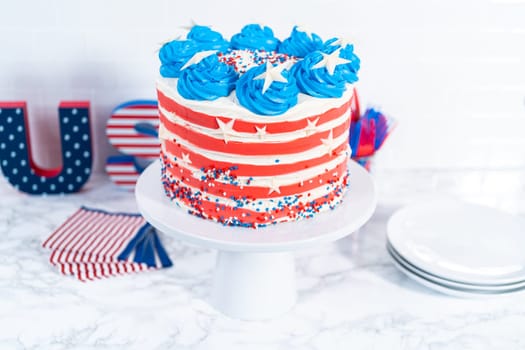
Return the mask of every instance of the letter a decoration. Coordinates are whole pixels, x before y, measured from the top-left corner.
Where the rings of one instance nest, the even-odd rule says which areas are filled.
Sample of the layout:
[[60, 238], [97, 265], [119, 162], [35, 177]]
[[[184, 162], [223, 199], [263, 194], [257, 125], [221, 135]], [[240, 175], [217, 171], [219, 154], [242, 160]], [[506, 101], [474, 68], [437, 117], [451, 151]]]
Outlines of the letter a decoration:
[[0, 164], [3, 174], [12, 185], [19, 190], [31, 194], [62, 194], [76, 192], [87, 182], [91, 173], [92, 165], [92, 157], [91, 136], [89, 116], [89, 102], [61, 102], [59, 106], [59, 119], [62, 156], [62, 166], [54, 169], [48, 169], [38, 166], [33, 160], [27, 118], [27, 107], [25, 102], [0, 102]]

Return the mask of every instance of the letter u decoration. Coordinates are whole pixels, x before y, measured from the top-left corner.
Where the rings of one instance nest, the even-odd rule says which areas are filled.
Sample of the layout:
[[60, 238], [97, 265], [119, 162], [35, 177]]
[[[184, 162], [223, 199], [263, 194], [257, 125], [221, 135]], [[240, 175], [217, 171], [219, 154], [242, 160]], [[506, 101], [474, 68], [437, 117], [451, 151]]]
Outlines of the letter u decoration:
[[0, 102], [0, 163], [3, 174], [11, 185], [23, 192], [31, 194], [65, 194], [79, 191], [88, 180], [92, 170], [92, 156], [91, 135], [89, 115], [89, 102], [61, 102], [58, 109], [59, 115], [60, 136], [62, 152], [62, 166], [52, 169], [47, 169], [39, 166], [34, 162], [32, 155], [26, 102]]

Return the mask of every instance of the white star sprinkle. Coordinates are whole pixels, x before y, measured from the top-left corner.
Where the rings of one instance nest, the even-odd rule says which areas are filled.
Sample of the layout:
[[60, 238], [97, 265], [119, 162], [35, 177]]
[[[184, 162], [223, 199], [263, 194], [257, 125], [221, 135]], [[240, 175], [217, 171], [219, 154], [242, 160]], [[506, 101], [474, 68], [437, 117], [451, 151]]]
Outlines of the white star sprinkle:
[[192, 163], [189, 157], [189, 154], [183, 153], [182, 154], [182, 160], [180, 162], [184, 165], [186, 166], [192, 164]]
[[302, 26], [296, 26], [296, 28], [295, 28], [297, 31], [305, 33], [312, 41], [313, 39], [313, 33], [304, 27]]
[[305, 129], [306, 135], [308, 136], [314, 133], [317, 129], [317, 124], [320, 118], [319, 117], [312, 121], [309, 119], [307, 119], [307, 126]]
[[266, 130], [267, 126], [266, 125], [260, 128], [256, 126], [255, 127], [257, 136], [262, 140], [267, 133]]
[[185, 29], [189, 31], [190, 30], [195, 26], [198, 24], [193, 20], [195, 19], [190, 19], [190, 24], [186, 25], [179, 26], [181, 27], [179, 28]]
[[321, 141], [326, 148], [329, 155], [332, 156], [332, 152], [335, 147], [333, 135], [333, 129], [331, 129], [327, 138], [325, 139], [321, 139]]
[[341, 37], [343, 38], [337, 38], [334, 42], [330, 43], [330, 46], [341, 46], [341, 48], [345, 48], [348, 45], [352, 45], [353, 41], [354, 42], [351, 38], [345, 37]]
[[173, 37], [173, 38], [166, 41], [160, 42], [159, 45], [161, 47], [166, 44], [176, 40], [181, 40], [182, 36], [180, 35], [175, 36], [177, 37]]
[[230, 139], [229, 136], [233, 136], [235, 132], [234, 133], [233, 127], [235, 120], [236, 119], [232, 119], [226, 123], [225, 123], [221, 120], [219, 118], [215, 118], [218, 125], [218, 129], [220, 129], [222, 133], [224, 141], [227, 144]]
[[161, 140], [170, 140], [170, 136], [168, 131], [164, 125], [162, 124], [159, 125], [158, 134], [158, 138]]
[[201, 51], [196, 53], [182, 66], [181, 71], [185, 69], [194, 64], [198, 64], [200, 62], [205, 58], [214, 54], [218, 51], [216, 50], [207, 50], [205, 51]]
[[274, 67], [268, 60], [266, 66], [266, 71], [255, 77], [254, 80], [259, 80], [264, 79], [264, 84], [262, 90], [263, 95], [274, 81], [286, 83], [288, 82], [286, 78], [282, 75], [282, 70], [287, 68], [287, 65], [282, 64]]
[[323, 59], [312, 67], [312, 69], [314, 69], [326, 67], [327, 70], [330, 75], [333, 75], [336, 67], [337, 65], [346, 64], [351, 62], [350, 60], [339, 57], [339, 55], [341, 48], [340, 48], [331, 53], [332, 54], [328, 54], [321, 52], [322, 56], [323, 54]]
[[180, 28], [185, 29], [189, 31], [194, 27], [197, 26], [212, 27], [208, 25], [204, 25], [196, 23], [194, 19], [190, 19], [190, 24], [186, 25], [180, 26]]
[[281, 193], [279, 186], [275, 178], [272, 178], [271, 182], [269, 186], [269, 192], [268, 194], [275, 192], [279, 194]]

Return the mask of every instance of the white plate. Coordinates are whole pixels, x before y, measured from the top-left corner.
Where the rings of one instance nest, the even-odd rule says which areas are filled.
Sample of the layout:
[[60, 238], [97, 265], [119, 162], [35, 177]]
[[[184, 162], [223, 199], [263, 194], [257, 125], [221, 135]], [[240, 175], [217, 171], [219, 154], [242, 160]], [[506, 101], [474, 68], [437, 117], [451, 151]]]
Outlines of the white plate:
[[405, 270], [411, 273], [436, 284], [442, 285], [444, 287], [477, 293], [504, 293], [513, 292], [525, 288], [525, 281], [511, 284], [495, 285], [481, 285], [462, 283], [441, 278], [425, 272], [412, 265], [404, 259], [387, 243], [387, 250], [391, 257]]
[[480, 291], [476, 292], [468, 289], [456, 288], [451, 287], [443, 285], [434, 281], [429, 280], [422, 276], [414, 273], [406, 268], [390, 254], [389, 254], [394, 265], [403, 273], [408, 277], [413, 280], [431, 289], [444, 294], [453, 296], [457, 297], [468, 298], [493, 297], [503, 295], [512, 292], [523, 292], [525, 289], [523, 288], [519, 288], [502, 292]]
[[387, 236], [392, 247], [405, 259], [413, 265], [429, 273], [445, 279], [467, 283], [495, 285], [521, 282], [525, 280], [525, 219], [490, 208], [451, 200], [441, 200], [434, 202], [420, 203], [407, 206], [394, 213], [387, 224]]

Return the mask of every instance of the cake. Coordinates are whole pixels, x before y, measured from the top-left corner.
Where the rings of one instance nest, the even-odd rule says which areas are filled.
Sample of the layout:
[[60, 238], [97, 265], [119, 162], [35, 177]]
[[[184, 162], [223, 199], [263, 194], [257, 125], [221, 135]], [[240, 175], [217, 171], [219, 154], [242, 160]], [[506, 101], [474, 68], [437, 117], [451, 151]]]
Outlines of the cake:
[[205, 26], [193, 26], [185, 38], [164, 43], [159, 53], [161, 64], [157, 87], [159, 107], [159, 137], [161, 145], [161, 181], [167, 196], [190, 214], [227, 225], [258, 228], [271, 224], [308, 218], [336, 207], [342, 200], [349, 185], [348, 162], [351, 152], [348, 141], [351, 118], [351, 106], [360, 62], [348, 40], [336, 38], [323, 41], [319, 35], [294, 26], [289, 37], [280, 41], [267, 26], [250, 24], [227, 40], [219, 33]]

